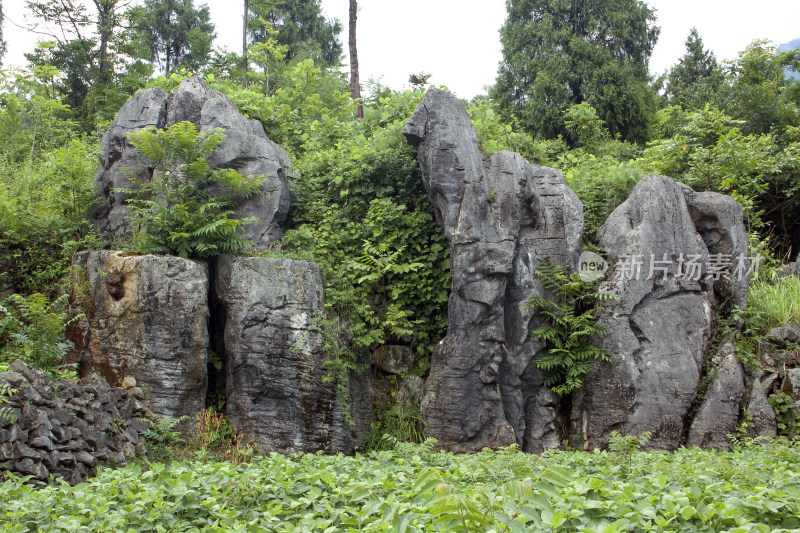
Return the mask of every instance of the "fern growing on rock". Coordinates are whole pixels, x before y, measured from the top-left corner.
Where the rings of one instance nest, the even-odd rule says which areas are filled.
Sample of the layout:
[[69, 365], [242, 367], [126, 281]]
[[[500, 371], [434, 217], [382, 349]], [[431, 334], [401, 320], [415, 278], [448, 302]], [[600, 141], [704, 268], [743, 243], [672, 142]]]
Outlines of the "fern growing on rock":
[[219, 129], [212, 132], [199, 132], [192, 122], [180, 122], [164, 130], [144, 129], [129, 135], [129, 139], [147, 165], [154, 169], [150, 182], [140, 182], [137, 189], [119, 189], [134, 196], [129, 202], [137, 225], [134, 235], [134, 251], [141, 253], [158, 253], [176, 255], [182, 257], [206, 257], [240, 252], [253, 244], [242, 235], [240, 230], [246, 225], [257, 221], [254, 217], [235, 218], [235, 197], [247, 198], [259, 191], [264, 176], [245, 178], [232, 169], [210, 169], [206, 159], [222, 142], [224, 135]]
[[585, 283], [577, 273], [568, 274], [563, 266], [551, 264], [547, 258], [536, 268], [536, 273], [546, 288], [552, 292], [556, 299], [550, 300], [539, 295], [533, 296], [528, 302], [528, 308], [536, 310], [547, 324], [531, 333], [546, 344], [547, 355], [535, 361], [536, 365], [543, 370], [543, 384], [561, 396], [581, 387], [585, 377], [593, 368], [597, 360], [610, 361], [607, 351], [596, 342], [608, 334], [607, 326], [598, 322], [597, 314], [602, 302], [618, 298], [615, 294], [598, 291], [599, 281]]

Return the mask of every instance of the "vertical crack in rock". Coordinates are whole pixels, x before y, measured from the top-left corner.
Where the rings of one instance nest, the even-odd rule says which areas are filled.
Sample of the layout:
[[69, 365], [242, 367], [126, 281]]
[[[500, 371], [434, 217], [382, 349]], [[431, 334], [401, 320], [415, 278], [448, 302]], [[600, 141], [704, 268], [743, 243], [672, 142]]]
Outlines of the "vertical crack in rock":
[[541, 385], [541, 375], [534, 362], [544, 346], [529, 334], [543, 324], [535, 313], [526, 309], [526, 303], [534, 294], [549, 296], [532, 273], [544, 258], [573, 270], [577, 266], [583, 223], [582, 205], [556, 170], [529, 165], [518, 153], [500, 152], [485, 161], [477, 145], [477, 135], [463, 106], [451, 95], [433, 87], [403, 130], [409, 143], [417, 146], [424, 185], [450, 245], [452, 287], [448, 311], [448, 334], [436, 347], [422, 405], [427, 434], [438, 439], [441, 448], [463, 452], [517, 444], [531, 452], [559, 446], [560, 436], [556, 430], [560, 400]]

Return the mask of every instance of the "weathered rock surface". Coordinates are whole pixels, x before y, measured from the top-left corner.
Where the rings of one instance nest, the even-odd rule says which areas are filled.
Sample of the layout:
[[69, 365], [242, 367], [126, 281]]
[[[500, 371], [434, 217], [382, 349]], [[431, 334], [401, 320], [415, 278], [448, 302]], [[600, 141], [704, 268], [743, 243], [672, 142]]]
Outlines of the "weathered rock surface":
[[424, 381], [421, 377], [414, 375], [408, 375], [402, 382], [396, 395], [396, 401], [398, 405], [407, 406], [419, 405], [424, 393]]
[[[787, 369], [783, 388], [784, 392], [792, 397], [796, 402], [800, 402], [800, 368]], [[800, 408], [796, 407], [800, 412]]]
[[[713, 279], [707, 272], [709, 255], [703, 240], [696, 230], [681, 187], [672, 179], [661, 176], [647, 176], [639, 182], [628, 199], [613, 212], [599, 232], [600, 244], [614, 265], [610, 289], [619, 295], [620, 301], [608, 303], [601, 316], [601, 321], [609, 326], [610, 334], [601, 341], [610, 354], [613, 363], [603, 363], [574, 397], [571, 421], [571, 439], [575, 445], [588, 449], [605, 446], [612, 430], [628, 435], [639, 435], [649, 430], [653, 435], [650, 446], [662, 449], [675, 449], [679, 445], [688, 413], [697, 393], [703, 357], [712, 323]], [[651, 258], [664, 263], [653, 263], [660, 268], [650, 272]]]
[[696, 192], [686, 185], [681, 186], [691, 218], [709, 253], [709, 272], [714, 280], [714, 287], [717, 298], [730, 298], [735, 305], [743, 310], [747, 305], [747, 293], [750, 277], [750, 262], [748, 256], [746, 230], [743, 221], [743, 208], [739, 203], [729, 196], [713, 192]]
[[751, 419], [750, 426], [748, 430], [748, 437], [752, 438], [759, 437], [764, 437], [770, 439], [775, 438], [777, 434], [777, 425], [775, 413], [767, 399], [778, 376], [776, 373], [753, 381], [751, 389], [750, 398], [746, 411], [750, 415]]
[[789, 321], [784, 326], [771, 329], [766, 336], [766, 341], [770, 344], [775, 347], [784, 349], [800, 343], [800, 323], [793, 321]]
[[395, 374], [399, 374], [407, 372], [416, 359], [414, 351], [409, 346], [395, 345], [385, 345], [379, 347], [372, 352], [371, 364], [376, 367], [388, 373]]
[[161, 129], [165, 127], [166, 121], [168, 94], [160, 88], [151, 88], [137, 93], [122, 107], [102, 139], [99, 160], [99, 169], [95, 179], [95, 185], [103, 201], [98, 203], [91, 214], [99, 230], [109, 237], [127, 231], [130, 210], [124, 203], [131, 196], [116, 189], [121, 188], [132, 189], [135, 185], [135, 181], [149, 178], [150, 174], [146, 168], [143, 160], [129, 143], [126, 135], [150, 127]]
[[424, 184], [434, 208], [435, 216], [450, 243], [452, 286], [448, 312], [448, 333], [435, 350], [421, 408], [427, 434], [438, 439], [440, 447], [459, 452], [477, 451], [485, 447], [495, 448], [516, 443], [531, 452], [559, 445], [555, 427], [559, 401], [542, 387], [540, 375], [533, 361], [543, 346], [528, 335], [537, 326], [538, 317], [523, 308], [533, 294], [545, 294], [532, 272], [546, 256], [551, 262], [573, 268], [577, 265], [583, 221], [581, 204], [556, 170], [532, 166], [518, 154], [501, 151], [486, 162], [478, 147], [476, 133], [462, 105], [452, 96], [436, 88], [430, 90], [404, 129], [407, 140], [417, 146]]
[[735, 344], [727, 343], [720, 350], [718, 357], [721, 361], [706, 393], [705, 398], [691, 425], [687, 442], [689, 446], [729, 451], [731, 447], [731, 442], [727, 435], [734, 433], [737, 427], [745, 392], [745, 378], [742, 366], [735, 353]]
[[776, 272], [778, 277], [787, 277], [791, 276], [800, 277], [800, 255], [797, 261], [786, 264], [781, 266]]
[[4, 406], [10, 408], [15, 422], [0, 418], [0, 472], [6, 471], [16, 475], [33, 475], [33, 482], [49, 482], [51, 474], [57, 480], [63, 479], [72, 484], [86, 480], [92, 468], [110, 460], [120, 463], [136, 457], [137, 452], [145, 452], [144, 432], [150, 427], [151, 414], [140, 391], [129, 391], [112, 387], [101, 377], [93, 375], [78, 383], [67, 381], [54, 382], [44, 373], [30, 369], [18, 359], [9, 368], [8, 372], [0, 373], [0, 384], [5, 383], [17, 391]]
[[289, 210], [290, 194], [286, 178], [295, 174], [286, 152], [268, 139], [260, 122], [247, 119], [238, 111], [232, 101], [221, 93], [212, 90], [199, 78], [189, 78], [169, 95], [158, 87], [137, 92], [121, 109], [101, 142], [100, 168], [95, 179], [102, 201], [92, 214], [97, 227], [108, 238], [118, 237], [128, 230], [129, 209], [123, 204], [128, 197], [115, 189], [120, 187], [133, 188], [135, 184], [129, 176], [145, 181], [152, 178], [152, 169], [145, 168], [141, 159], [128, 141], [127, 134], [150, 126], [161, 129], [183, 121], [191, 121], [202, 131], [209, 131], [219, 128], [226, 136], [219, 148], [213, 152], [209, 160], [211, 168], [232, 168], [244, 176], [264, 176], [261, 193], [239, 201], [237, 215], [244, 217], [254, 216], [260, 220], [244, 227], [244, 235], [261, 250], [282, 237], [281, 225], [285, 220]]
[[[224, 330], [229, 421], [234, 430], [261, 450], [286, 453], [324, 451], [328, 453], [352, 452], [368, 429], [371, 415], [370, 373], [350, 374], [347, 398], [337, 398], [337, 383], [323, 383], [326, 373], [323, 335], [311, 320], [324, 309], [323, 287], [318, 265], [309, 262], [270, 258], [221, 256], [218, 261], [215, 290], [225, 312]], [[354, 423], [352, 427], [348, 424], [348, 409]]]
[[189, 416], [191, 420], [204, 408], [207, 389], [208, 309], [208, 268], [205, 263], [168, 256], [143, 255], [138, 256], [112, 251], [79, 253], [72, 262], [83, 278], [80, 284], [86, 291], [83, 308], [86, 315], [82, 330], [70, 332], [77, 349], [77, 361], [82, 376], [95, 371], [114, 386], [121, 386], [127, 377], [134, 378], [139, 387], [148, 391], [148, 401], [155, 413], [172, 417]]

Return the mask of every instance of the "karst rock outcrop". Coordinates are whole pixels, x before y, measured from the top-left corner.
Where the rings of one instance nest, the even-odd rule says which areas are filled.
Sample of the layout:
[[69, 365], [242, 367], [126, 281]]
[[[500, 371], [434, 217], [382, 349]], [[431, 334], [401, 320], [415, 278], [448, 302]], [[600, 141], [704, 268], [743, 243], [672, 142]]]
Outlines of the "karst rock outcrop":
[[121, 387], [126, 377], [134, 378], [139, 387], [147, 391], [149, 403], [157, 414], [174, 417], [188, 416], [191, 421], [205, 407], [207, 387], [208, 316], [208, 267], [206, 263], [169, 256], [133, 255], [112, 251], [78, 253], [73, 262], [74, 275], [84, 316], [71, 325], [69, 335], [76, 347], [70, 361], [78, 363], [81, 376], [96, 372], [114, 386]]
[[[727, 196], [711, 192], [697, 192], [664, 176], [643, 177], [628, 199], [612, 213], [598, 235], [599, 245], [612, 265], [603, 288], [619, 297], [606, 305], [599, 316], [610, 332], [600, 341], [613, 362], [600, 363], [578, 391], [561, 399], [544, 386], [535, 362], [547, 348], [530, 333], [543, 325], [542, 319], [526, 305], [533, 295], [552, 298], [534, 271], [545, 258], [574, 272], [578, 266], [583, 226], [582, 205], [556, 170], [531, 165], [516, 153], [500, 152], [487, 159], [479, 151], [476, 133], [462, 105], [452, 96], [434, 87], [428, 93], [404, 129], [407, 140], [417, 147], [423, 180], [437, 220], [450, 243], [452, 288], [449, 305], [447, 335], [436, 348], [422, 403], [427, 435], [437, 438], [440, 447], [457, 452], [517, 444], [530, 453], [561, 446], [562, 438], [581, 448], [605, 447], [613, 431], [628, 435], [652, 434], [651, 448], [676, 449], [687, 437], [693, 444], [722, 449], [730, 446], [727, 435], [736, 429], [749, 383], [731, 345], [725, 346], [709, 364], [711, 334], [716, 306], [746, 306], [750, 271], [741, 205]], [[697, 398], [703, 372], [714, 372], [704, 402]]]
[[215, 290], [224, 310], [224, 336], [227, 359], [227, 387], [229, 420], [235, 432], [265, 451], [280, 451], [285, 453], [325, 451], [329, 453], [352, 452], [369, 428], [371, 408], [369, 372], [352, 373], [342, 378], [348, 381], [342, 389], [337, 382], [342, 376], [326, 381], [324, 342], [325, 338], [318, 320], [324, 307], [322, 278], [317, 263], [279, 258], [221, 256], [218, 263]]
[[[148, 392], [148, 400], [157, 414], [188, 418], [182, 427], [191, 430], [197, 414], [205, 408], [209, 394], [218, 395], [221, 386], [225, 388], [230, 424], [244, 440], [265, 452], [352, 452], [370, 427], [371, 378], [368, 372], [334, 377], [327, 363], [331, 355], [323, 350], [324, 336], [315, 320], [323, 309], [322, 284], [318, 267], [315, 263], [260, 257], [221, 257], [199, 262], [173, 257], [105, 251], [78, 254], [74, 261], [76, 293], [72, 299], [73, 320], [67, 333], [76, 346], [67, 361], [78, 363], [81, 376], [96, 371], [115, 386], [130, 377]], [[243, 233], [261, 251], [282, 237], [281, 225], [288, 215], [290, 195], [287, 179], [297, 176], [285, 151], [267, 138], [260, 122], [246, 119], [226, 96], [209, 88], [200, 78], [189, 78], [169, 94], [157, 88], [137, 92], [122, 108], [101, 142], [100, 167], [95, 180], [103, 200], [92, 216], [99, 230], [110, 239], [123, 238], [130, 225], [125, 189], [153, 177], [127, 139], [129, 134], [148, 127], [162, 129], [188, 120], [201, 131], [222, 130], [225, 139], [207, 160], [211, 168], [231, 168], [246, 176], [264, 176], [260, 193], [237, 201], [236, 216], [259, 219], [245, 227]], [[215, 356], [209, 373], [209, 348]]]
[[409, 142], [417, 146], [424, 184], [434, 208], [435, 215], [450, 244], [452, 287], [448, 312], [448, 333], [435, 350], [421, 408], [428, 435], [438, 439], [440, 448], [465, 452], [517, 444], [527, 451], [537, 452], [560, 445], [557, 429], [560, 399], [543, 386], [534, 361], [544, 346], [529, 335], [541, 323], [525, 305], [533, 294], [548, 295], [532, 273], [545, 257], [574, 271], [580, 252], [583, 223], [582, 205], [557, 170], [531, 165], [517, 153], [499, 152], [486, 161], [480, 153], [476, 133], [465, 110], [455, 97], [432, 87], [403, 130]]
[[130, 210], [124, 203], [129, 196], [119, 188], [136, 188], [135, 180], [150, 181], [153, 169], [148, 169], [127, 138], [128, 134], [149, 127], [164, 129], [179, 122], [190, 121], [201, 131], [220, 129], [226, 137], [209, 159], [210, 168], [232, 168], [244, 176], [264, 176], [260, 193], [238, 201], [237, 217], [255, 217], [259, 220], [244, 227], [244, 236], [262, 250], [282, 237], [281, 225], [289, 212], [290, 194], [286, 178], [296, 174], [284, 149], [268, 139], [260, 122], [245, 118], [228, 97], [211, 89], [198, 76], [183, 81], [178, 88], [168, 93], [158, 87], [139, 91], [121, 108], [101, 142], [100, 167], [95, 179], [96, 187], [101, 195], [101, 201], [91, 214], [96, 226], [108, 239], [121, 238], [128, 229]]
[[[697, 193], [665, 176], [647, 176], [638, 183], [628, 199], [613, 212], [599, 232], [600, 245], [614, 266], [607, 289], [619, 295], [619, 301], [608, 303], [600, 318], [609, 328], [609, 335], [601, 341], [611, 357], [611, 363], [601, 363], [582, 389], [574, 396], [571, 418], [571, 440], [574, 445], [587, 449], [605, 446], [613, 430], [628, 435], [653, 434], [649, 446], [661, 449], [676, 449], [681, 442], [697, 394], [714, 318], [714, 306], [722, 294], [738, 303], [746, 303], [749, 274], [741, 206], [730, 198], [716, 193]], [[739, 411], [742, 393], [738, 391], [731, 402]], [[719, 442], [704, 435], [702, 441], [718, 447]], [[704, 419], [722, 415], [711, 410], [703, 413]], [[732, 432], [737, 424], [735, 419], [727, 428], [726, 434]], [[725, 274], [735, 281], [724, 282]], [[722, 293], [714, 290], [724, 284]], [[695, 435], [705, 434], [698, 428]]]

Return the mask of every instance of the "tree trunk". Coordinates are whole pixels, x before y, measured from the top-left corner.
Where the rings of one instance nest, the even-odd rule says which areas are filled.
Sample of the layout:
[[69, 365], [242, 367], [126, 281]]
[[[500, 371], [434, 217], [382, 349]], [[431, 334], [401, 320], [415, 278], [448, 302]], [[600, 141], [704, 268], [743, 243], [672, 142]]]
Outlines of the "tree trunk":
[[109, 82], [108, 47], [112, 29], [111, 17], [113, 16], [112, 10], [113, 8], [107, 0], [106, 2], [97, 5], [98, 9], [98, 27], [100, 39], [99, 68], [99, 83], [105, 86]]
[[357, 5], [357, 0], [350, 0], [349, 7], [349, 40], [350, 62], [350, 68], [351, 72], [350, 81], [351, 96], [354, 100], [359, 101], [356, 112], [356, 118], [363, 118], [363, 108], [360, 102], [361, 96], [359, 74], [358, 56], [356, 42]]
[[248, 26], [249, 4], [249, 0], [244, 0], [243, 30], [242, 46], [243, 54], [243, 84], [245, 88], [247, 88], [248, 82], [248, 67], [247, 44], [247, 30]]

